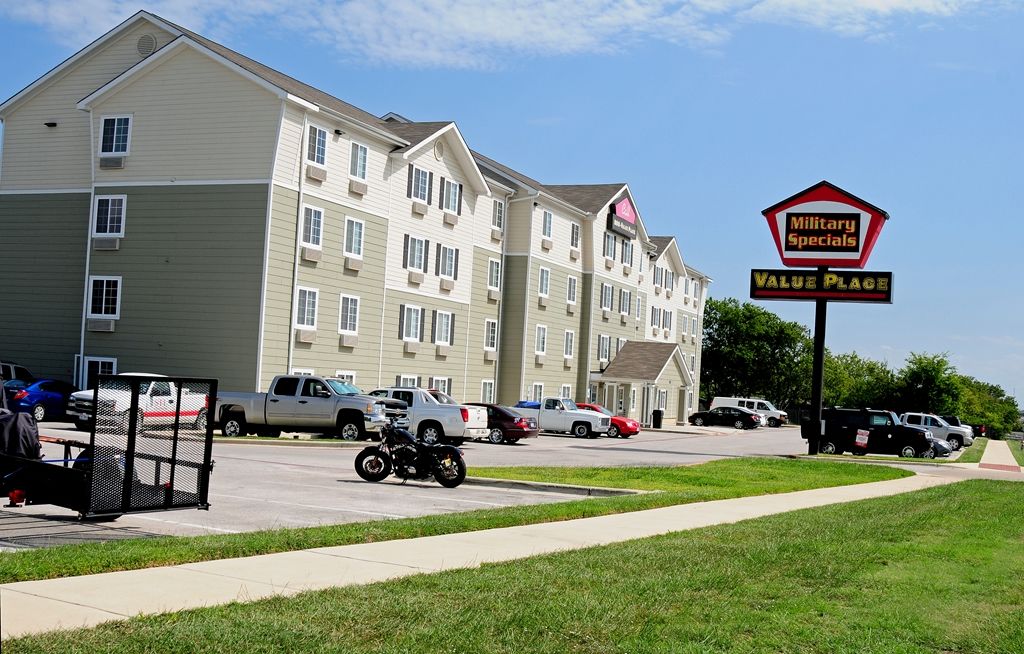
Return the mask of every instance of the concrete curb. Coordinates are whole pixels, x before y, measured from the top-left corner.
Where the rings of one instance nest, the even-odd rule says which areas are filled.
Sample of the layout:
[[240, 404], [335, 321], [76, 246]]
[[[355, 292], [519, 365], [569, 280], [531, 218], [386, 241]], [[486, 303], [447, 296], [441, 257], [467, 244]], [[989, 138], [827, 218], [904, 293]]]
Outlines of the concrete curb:
[[546, 482], [537, 482], [517, 480], [510, 480], [479, 477], [467, 477], [464, 483], [468, 484], [502, 488], [537, 491], [549, 491], [580, 496], [599, 497], [625, 496], [651, 493], [660, 491], [654, 491], [584, 486]]

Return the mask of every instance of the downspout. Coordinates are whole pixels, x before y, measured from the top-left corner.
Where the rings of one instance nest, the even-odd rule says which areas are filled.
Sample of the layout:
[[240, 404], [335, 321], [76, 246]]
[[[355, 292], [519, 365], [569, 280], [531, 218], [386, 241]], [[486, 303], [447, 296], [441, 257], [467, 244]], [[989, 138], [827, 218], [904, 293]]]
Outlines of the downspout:
[[499, 282], [501, 291], [498, 310], [498, 332], [496, 346], [495, 361], [493, 371], [494, 379], [492, 395], [492, 401], [497, 403], [499, 395], [499, 389], [501, 358], [501, 349], [500, 345], [505, 313], [505, 305], [504, 301], [507, 282], [507, 255], [508, 241], [509, 207], [513, 193], [510, 191], [505, 194], [504, 199], [505, 205], [501, 250], [499, 258], [501, 265]]
[[[256, 369], [255, 391], [259, 392], [261, 385], [261, 381], [266, 318], [265, 314], [266, 306], [266, 295], [269, 270], [269, 249], [272, 214], [274, 181], [278, 154], [283, 131], [283, 122], [285, 114], [286, 101], [282, 99], [279, 119], [277, 140], [274, 147], [268, 184], [266, 217], [265, 224], [265, 239], [263, 253], [263, 274], [261, 283], [259, 313], [259, 327]], [[300, 153], [301, 151], [301, 138], [300, 140]]]
[[[87, 368], [84, 351], [84, 346], [89, 297], [90, 293], [89, 282], [89, 274], [91, 263], [91, 231], [95, 215], [95, 140], [93, 114], [90, 107], [88, 114], [90, 130], [90, 201], [87, 224], [85, 269], [80, 334], [79, 357], [79, 367], [74, 376], [79, 386], [84, 386]], [[122, 287], [118, 293], [124, 292]]]
[[[303, 139], [307, 138], [309, 124], [308, 119], [308, 113], [303, 113], [303, 128], [299, 143], [298, 180], [298, 199], [296, 217], [295, 245], [293, 253], [293, 274], [290, 294], [291, 295], [289, 321], [287, 332], [288, 344], [287, 371], [283, 374], [291, 374], [293, 366], [295, 320], [297, 311], [297, 289], [299, 266], [299, 251], [301, 239], [304, 197], [303, 152]], [[319, 294], [317, 300], [319, 310]]]

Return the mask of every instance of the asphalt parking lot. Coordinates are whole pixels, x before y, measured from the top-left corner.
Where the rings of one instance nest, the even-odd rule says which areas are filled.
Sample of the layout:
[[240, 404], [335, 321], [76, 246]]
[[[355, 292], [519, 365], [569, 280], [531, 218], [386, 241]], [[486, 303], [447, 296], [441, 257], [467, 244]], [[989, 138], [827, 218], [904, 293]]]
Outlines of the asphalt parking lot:
[[[217, 442], [214, 446], [215, 469], [211, 480], [210, 511], [189, 510], [126, 515], [113, 522], [79, 522], [74, 512], [48, 505], [0, 508], [0, 548], [43, 547], [77, 542], [172, 535], [217, 534], [387, 519], [579, 499], [578, 495], [547, 489], [508, 488], [466, 483], [456, 489], [446, 489], [432, 482], [401, 482], [391, 478], [377, 485], [362, 481], [354, 474], [353, 458], [365, 444], [344, 444], [337, 442]], [[611, 466], [634, 465], [683, 465], [733, 456], [799, 454], [806, 448], [795, 428], [744, 430], [687, 427], [685, 433], [648, 431], [628, 439], [576, 439], [568, 436], [546, 435], [510, 446], [469, 441], [463, 448], [468, 466], [537, 465]], [[87, 440], [87, 435], [61, 423], [42, 423], [41, 434]], [[61, 456], [61, 447], [47, 445], [47, 456]]]

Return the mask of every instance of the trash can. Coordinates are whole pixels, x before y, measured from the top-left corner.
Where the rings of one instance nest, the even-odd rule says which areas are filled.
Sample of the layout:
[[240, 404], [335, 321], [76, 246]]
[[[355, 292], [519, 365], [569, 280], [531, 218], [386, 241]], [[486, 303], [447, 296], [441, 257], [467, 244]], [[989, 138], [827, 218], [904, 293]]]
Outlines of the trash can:
[[662, 427], [663, 415], [664, 411], [659, 409], [652, 411], [652, 428], [657, 429], [661, 429]]

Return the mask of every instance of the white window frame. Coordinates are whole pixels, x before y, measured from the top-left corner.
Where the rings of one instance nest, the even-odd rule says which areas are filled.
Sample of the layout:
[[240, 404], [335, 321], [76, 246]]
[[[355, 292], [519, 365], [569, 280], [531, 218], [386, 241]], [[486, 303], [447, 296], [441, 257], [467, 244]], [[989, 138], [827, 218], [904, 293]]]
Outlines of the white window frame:
[[636, 319], [638, 320], [642, 319], [642, 297], [638, 294], [636, 301]]
[[662, 328], [671, 330], [673, 321], [673, 311], [669, 309], [664, 309], [662, 313]]
[[439, 276], [446, 279], [450, 279], [454, 280], [455, 276], [456, 256], [457, 249], [444, 245], [440, 245], [440, 261]]
[[81, 369], [79, 372], [80, 385], [85, 386], [88, 379], [88, 370], [90, 362], [95, 362], [99, 364], [111, 363], [111, 373], [104, 373], [100, 370], [97, 370], [97, 375], [102, 374], [117, 374], [117, 358], [113, 357], [83, 356], [81, 362]]
[[356, 372], [351, 370], [335, 370], [334, 377], [346, 381], [351, 384], [355, 385], [356, 376]]
[[492, 379], [481, 379], [481, 403], [494, 403], [495, 397], [494, 393], [495, 391], [495, 381]]
[[[364, 245], [365, 241], [365, 222], [361, 220], [346, 216], [345, 223], [345, 236], [343, 246], [343, 252], [345, 256], [359, 259], [363, 258]], [[355, 225], [358, 225], [359, 229], [358, 253], [349, 249], [349, 239]]]
[[[358, 334], [359, 314], [361, 300], [359, 296], [340, 294], [339, 299], [339, 319], [338, 330], [339, 334]], [[355, 315], [354, 319], [355, 329], [344, 329], [345, 305], [345, 300], [355, 301]]]
[[491, 227], [502, 230], [504, 229], [505, 215], [505, 204], [504, 200], [494, 199], [492, 207], [492, 214]]
[[[494, 319], [485, 319], [484, 336], [484, 350], [489, 351], [496, 351], [498, 344], [498, 321]], [[493, 345], [491, 342], [492, 326], [493, 324]]]
[[548, 210], [544, 210], [542, 216], [542, 236], [546, 238], [551, 238], [553, 229], [553, 213]]
[[620, 337], [616, 337], [616, 355], [628, 341], [628, 339]]
[[315, 369], [310, 368], [292, 367], [290, 374], [300, 376], [311, 376], [315, 375]]
[[614, 233], [605, 231], [603, 250], [603, 255], [606, 259], [615, 260], [617, 239]]
[[[329, 131], [320, 126], [310, 123], [307, 133], [304, 145], [304, 157], [305, 161], [314, 165], [326, 168], [326, 162], [329, 136], [328, 138]], [[314, 150], [314, 156], [310, 157], [309, 149], [310, 143], [314, 134], [313, 129], [323, 134], [323, 161], [318, 160], [319, 153]]]
[[[120, 306], [123, 293], [123, 280], [121, 276], [89, 276], [88, 281], [88, 305], [87, 318], [92, 319], [107, 319], [118, 320], [120, 317]], [[106, 282], [109, 281], [117, 281], [117, 293], [114, 314], [98, 314], [93, 311], [93, 289], [96, 282]], [[104, 296], [106, 291], [104, 286]]]
[[[360, 142], [353, 140], [350, 147], [350, 167], [349, 174], [351, 178], [363, 181], [367, 181], [369, 147]], [[362, 170], [360, 175], [358, 153], [362, 153]]]
[[619, 308], [622, 315], [629, 315], [630, 311], [632, 308], [632, 294], [631, 290], [624, 288], [620, 288]]
[[631, 387], [630, 392], [630, 410], [631, 412], [636, 409], [637, 391], [636, 387]]
[[[318, 250], [322, 249], [325, 210], [323, 208], [312, 205], [303, 204], [303, 214], [302, 231], [300, 245]], [[307, 220], [312, 220], [313, 216], [308, 214], [319, 212], [319, 227], [316, 241], [306, 241], [306, 228]], [[310, 231], [312, 238], [312, 227]]]
[[611, 339], [610, 335], [600, 334], [598, 340], [598, 360], [606, 362], [610, 360], [610, 351]]
[[[402, 340], [409, 342], [420, 342], [421, 338], [420, 330], [424, 311], [423, 307], [408, 304], [403, 306], [405, 314], [402, 316], [403, 324], [403, 329]], [[410, 335], [410, 324], [414, 325], [414, 333]], [[409, 320], [411, 314], [415, 314], [415, 320]]]
[[632, 266], [633, 258], [633, 245], [632, 241], [623, 238], [620, 257], [620, 261], [623, 265]]
[[[92, 236], [102, 238], [124, 237], [127, 208], [127, 195], [96, 195], [93, 207]], [[121, 204], [120, 229], [118, 232], [98, 232], [99, 206], [101, 200], [107, 200], [109, 208], [109, 202], [119, 200]]]
[[[297, 286], [295, 293], [295, 323], [294, 328], [302, 330], [315, 330], [317, 327], [317, 317], [319, 305], [319, 293], [318, 288]], [[306, 292], [307, 304], [307, 310], [310, 294], [314, 297], [313, 316], [313, 321], [311, 325], [299, 322], [306, 317], [302, 315], [300, 304], [300, 298], [303, 291]]]
[[[421, 238], [409, 235], [409, 248], [408, 252], [409, 256], [407, 263], [407, 269], [417, 271], [425, 271], [427, 263], [426, 258], [426, 239]], [[418, 252], [420, 259], [417, 265], [415, 258], [414, 251]], [[418, 249], [414, 248], [414, 244], [419, 245]]]
[[415, 375], [405, 374], [399, 374], [399, 382], [398, 386], [401, 387], [418, 388], [419, 376]]
[[[452, 326], [453, 316], [453, 312], [447, 311], [443, 311], [437, 310], [434, 315], [434, 344], [439, 345], [452, 345], [453, 339], [453, 331]], [[441, 326], [442, 317], [447, 318], [447, 337], [442, 339]]]
[[658, 409], [663, 411], [667, 409], [668, 395], [667, 389], [657, 389], [657, 398], [656, 403]]
[[449, 179], [445, 179], [444, 198], [444, 205], [443, 209], [449, 213], [456, 214], [460, 203], [460, 191], [461, 187], [459, 183]]
[[531, 386], [531, 396], [533, 399], [533, 401], [543, 401], [544, 395], [544, 384], [540, 382], [534, 382]]
[[575, 330], [565, 330], [564, 334], [563, 355], [564, 359], [572, 359], [575, 355]]
[[535, 354], [540, 355], [546, 355], [547, 329], [546, 325], [537, 324], [535, 330]]
[[[430, 173], [425, 169], [413, 166], [412, 199], [428, 204], [428, 199], [430, 195]], [[422, 197], [418, 195], [419, 187], [419, 183], [422, 178], [423, 184], [423, 193]]]
[[497, 259], [488, 259], [487, 289], [500, 290], [501, 280], [501, 261]]
[[580, 249], [581, 235], [581, 227], [579, 223], [572, 221], [570, 227], [570, 248]]
[[689, 330], [689, 318], [686, 314], [682, 314], [681, 319], [681, 326], [680, 333], [685, 336]]
[[690, 357], [690, 364], [691, 362], [690, 368], [692, 373], [696, 375], [695, 364], [695, 354], [691, 354]]
[[614, 289], [612, 285], [607, 283], [602, 282], [600, 294], [600, 308], [610, 310], [613, 308], [613, 299]]
[[566, 303], [573, 305], [577, 303], [577, 292], [578, 280], [575, 276], [569, 275], [567, 278], [567, 288]]
[[560, 386], [559, 397], [562, 398], [570, 398], [571, 400], [572, 395], [571, 384], [563, 384]]
[[[99, 141], [97, 148], [100, 156], [128, 156], [131, 151], [132, 128], [134, 123], [134, 118], [133, 114], [117, 114], [113, 115], [104, 115], [100, 118]], [[106, 120], [114, 120], [116, 129], [116, 119], [128, 119], [128, 132], [124, 151], [109, 151], [103, 150], [103, 144], [104, 128]]]
[[697, 326], [698, 320], [696, 316], [691, 318], [690, 331], [691, 336], [696, 337], [697, 333]]
[[451, 377], [447, 377], [431, 376], [429, 387], [450, 395], [452, 379]]
[[543, 267], [539, 267], [538, 284], [538, 293], [540, 297], [548, 297], [550, 292], [550, 269]]

